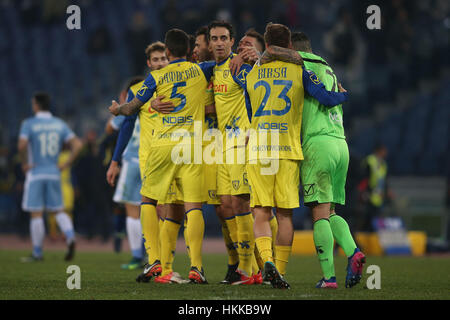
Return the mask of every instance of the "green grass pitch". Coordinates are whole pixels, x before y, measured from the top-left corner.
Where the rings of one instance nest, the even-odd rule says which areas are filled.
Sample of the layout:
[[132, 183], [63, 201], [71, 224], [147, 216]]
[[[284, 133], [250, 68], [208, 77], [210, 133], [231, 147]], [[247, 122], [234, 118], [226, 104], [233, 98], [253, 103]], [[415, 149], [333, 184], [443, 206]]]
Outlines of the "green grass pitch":
[[[449, 276], [450, 258], [446, 257], [368, 257], [366, 265], [378, 265], [381, 270], [381, 290], [370, 290], [366, 288], [366, 281], [369, 275], [364, 271], [363, 282], [351, 289], [345, 289], [345, 275], [346, 259], [339, 256], [335, 258], [336, 272], [339, 288], [335, 290], [316, 290], [314, 286], [321, 276], [317, 257], [292, 256], [288, 266], [286, 278], [291, 286], [291, 290], [278, 290], [265, 285], [241, 286], [218, 285], [225, 275], [227, 258], [224, 254], [204, 254], [205, 272], [210, 285], [177, 284], [136, 283], [135, 278], [141, 269], [130, 271], [120, 269], [120, 264], [129, 260], [129, 253], [89, 252], [77, 252], [74, 261], [67, 263], [63, 261], [64, 251], [46, 251], [44, 262], [30, 263], [20, 263], [20, 257], [28, 255], [30, 251], [17, 251], [1, 250], [0, 255], [0, 300], [31, 299], [85, 299], [89, 300], [128, 299], [168, 299], [175, 300], [188, 299], [225, 300], [229, 299], [246, 300], [255, 299], [259, 300], [339, 299], [450, 299], [450, 280]], [[71, 275], [66, 273], [67, 266], [74, 264], [81, 268], [81, 290], [69, 290], [66, 286], [67, 278]], [[189, 270], [188, 256], [184, 254], [177, 254], [175, 258], [174, 269], [186, 278]]]

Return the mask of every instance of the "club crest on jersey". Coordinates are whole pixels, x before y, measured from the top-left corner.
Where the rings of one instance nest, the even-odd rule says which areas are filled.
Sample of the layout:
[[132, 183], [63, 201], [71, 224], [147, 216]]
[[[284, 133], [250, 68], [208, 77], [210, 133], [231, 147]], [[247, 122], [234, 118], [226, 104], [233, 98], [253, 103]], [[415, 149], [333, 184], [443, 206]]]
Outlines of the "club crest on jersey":
[[242, 69], [237, 76], [237, 77], [241, 82], [245, 83], [246, 79], [246, 77], [248, 73], [246, 69]]
[[137, 93], [139, 96], [144, 96], [144, 95], [146, 92], [148, 88], [144, 83]]
[[311, 71], [306, 71], [309, 73], [309, 77], [314, 84], [320, 84], [320, 80], [319, 79], [315, 73]]
[[240, 181], [238, 180], [233, 180], [232, 183], [234, 189], [237, 190], [239, 189], [240, 185]]
[[235, 116], [232, 120], [232, 121], [231, 125], [226, 125], [226, 130], [228, 134], [228, 138], [231, 139], [233, 136], [238, 137], [240, 134], [240, 129], [238, 125], [236, 124], [237, 122], [240, 118], [240, 116], [236, 118]]
[[226, 79], [230, 74], [230, 70], [224, 70], [223, 73], [223, 78]]
[[306, 184], [304, 185], [303, 186], [303, 192], [304, 196], [312, 196], [314, 193], [314, 184]]
[[216, 190], [208, 190], [208, 194], [211, 200], [212, 199], [217, 199], [217, 197]]

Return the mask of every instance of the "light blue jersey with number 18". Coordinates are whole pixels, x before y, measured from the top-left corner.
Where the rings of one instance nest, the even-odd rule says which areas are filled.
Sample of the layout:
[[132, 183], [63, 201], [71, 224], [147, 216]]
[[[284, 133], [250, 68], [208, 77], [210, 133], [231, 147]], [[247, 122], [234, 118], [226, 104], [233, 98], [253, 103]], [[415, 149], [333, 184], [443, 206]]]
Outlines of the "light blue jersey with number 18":
[[50, 112], [38, 112], [35, 116], [24, 120], [20, 129], [20, 138], [28, 140], [28, 163], [32, 166], [30, 173], [34, 176], [38, 175], [47, 178], [60, 175], [58, 164], [58, 158], [64, 143], [76, 136], [63, 120], [52, 116]]

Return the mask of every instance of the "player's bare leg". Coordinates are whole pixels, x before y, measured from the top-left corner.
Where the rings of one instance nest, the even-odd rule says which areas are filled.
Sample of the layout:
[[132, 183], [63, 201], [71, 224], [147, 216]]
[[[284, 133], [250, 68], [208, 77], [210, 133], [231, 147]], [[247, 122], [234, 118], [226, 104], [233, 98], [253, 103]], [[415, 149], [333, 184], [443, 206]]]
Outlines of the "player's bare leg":
[[278, 233], [276, 236], [276, 242], [274, 250], [275, 254], [274, 258], [276, 267], [282, 276], [284, 276], [286, 272], [286, 268], [292, 248], [292, 245], [294, 233], [294, 229], [292, 220], [292, 216], [293, 210], [291, 209], [277, 208], [277, 216], [278, 228], [283, 231]]
[[[254, 233], [256, 246], [261, 257], [264, 263], [264, 278], [271, 283], [274, 288], [287, 289], [291, 286], [287, 283], [277, 269], [274, 263], [272, 240], [272, 232], [270, 224], [270, 220], [272, 215], [272, 207], [264, 207], [258, 206], [253, 208], [255, 216], [254, 227]], [[282, 231], [282, 230], [279, 225], [279, 235]]]
[[330, 203], [316, 203], [309, 204], [312, 212], [313, 226], [313, 236], [316, 249], [323, 275], [323, 277], [316, 285], [317, 288], [337, 288], [337, 284], [335, 275], [333, 251], [334, 247], [334, 241], [329, 219], [330, 209]]

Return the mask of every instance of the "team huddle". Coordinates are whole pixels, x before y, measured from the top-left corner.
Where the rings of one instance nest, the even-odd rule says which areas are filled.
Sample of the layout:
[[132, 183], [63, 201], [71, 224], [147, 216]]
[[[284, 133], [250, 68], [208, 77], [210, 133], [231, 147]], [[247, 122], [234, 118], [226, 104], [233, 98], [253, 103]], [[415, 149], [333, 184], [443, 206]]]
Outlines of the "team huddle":
[[[305, 203], [312, 211], [314, 240], [323, 276], [316, 288], [337, 288], [333, 258], [334, 240], [343, 249], [348, 259], [345, 287], [352, 287], [360, 282], [365, 256], [356, 246], [346, 221], [335, 212], [335, 204], [345, 204], [345, 184], [349, 159], [348, 149], [344, 134], [342, 104], [347, 98], [347, 92], [340, 84], [327, 62], [312, 52], [310, 41], [304, 33], [292, 33], [284, 24], [267, 24], [264, 36], [251, 29], [239, 41], [237, 54], [232, 52], [235, 37], [232, 25], [223, 21], [215, 21], [202, 28], [191, 39], [183, 30], [171, 29], [166, 33], [164, 43], [158, 42], [149, 45], [145, 52], [150, 71], [146, 78], [134, 77], [126, 86], [127, 95], [122, 94], [117, 104], [114, 100], [108, 110], [113, 114], [110, 126], [120, 131], [107, 177], [109, 183], [114, 186], [118, 177], [114, 201], [124, 203], [127, 213], [127, 232], [133, 258], [126, 268], [135, 269], [144, 260], [141, 245], [143, 239], [148, 262], [136, 280], [140, 282], [175, 283], [208, 284], [202, 260], [202, 247], [205, 228], [202, 207], [205, 203], [213, 205], [222, 227], [222, 233], [228, 257], [227, 272], [222, 284], [245, 285], [269, 283], [275, 288], [288, 289], [286, 268], [291, 252], [294, 233], [292, 218], [293, 209], [299, 207], [299, 194], [301, 186]], [[183, 222], [185, 239], [191, 265], [187, 280], [172, 269], [178, 233]]]

